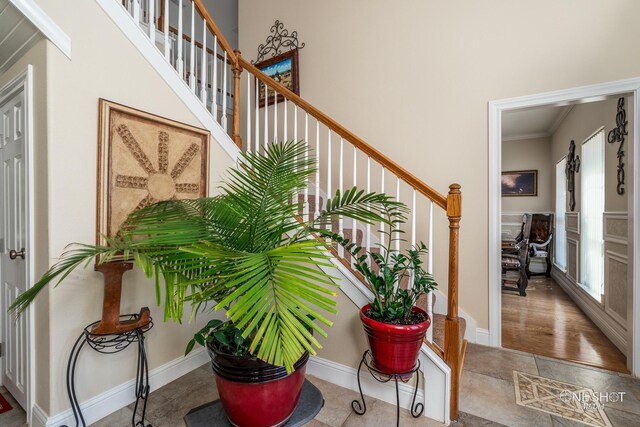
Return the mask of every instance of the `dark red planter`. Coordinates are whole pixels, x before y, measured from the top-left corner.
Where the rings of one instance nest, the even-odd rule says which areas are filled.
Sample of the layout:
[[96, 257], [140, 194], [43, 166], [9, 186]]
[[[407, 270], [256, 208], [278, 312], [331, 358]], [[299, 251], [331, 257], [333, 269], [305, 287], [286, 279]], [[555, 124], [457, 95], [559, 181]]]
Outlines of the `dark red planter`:
[[376, 368], [386, 374], [409, 372], [414, 368], [427, 330], [430, 325], [431, 320], [425, 311], [417, 307], [413, 307], [412, 311], [424, 314], [426, 318], [424, 322], [413, 325], [399, 325], [383, 323], [367, 317], [365, 313], [370, 309], [370, 303], [360, 309], [360, 317], [367, 336], [372, 357]]
[[211, 357], [220, 399], [230, 421], [233, 425], [241, 427], [273, 427], [283, 425], [292, 414], [298, 401], [304, 380], [305, 370], [308, 357], [306, 352], [294, 365], [295, 371], [288, 375], [285, 368], [266, 363], [254, 357], [235, 356], [222, 353], [214, 346], [210, 344], [208, 348]]

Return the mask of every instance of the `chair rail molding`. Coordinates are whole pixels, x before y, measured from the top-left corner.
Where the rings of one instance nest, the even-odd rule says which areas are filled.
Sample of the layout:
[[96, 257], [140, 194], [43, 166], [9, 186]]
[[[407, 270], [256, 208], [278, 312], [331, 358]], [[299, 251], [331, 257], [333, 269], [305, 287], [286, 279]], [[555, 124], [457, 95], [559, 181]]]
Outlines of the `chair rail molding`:
[[565, 212], [565, 228], [567, 232], [579, 235], [580, 233], [580, 212]]
[[628, 224], [629, 216], [628, 212], [604, 212], [603, 217], [603, 225], [604, 241], [607, 242], [617, 243], [627, 245], [628, 243], [628, 231], [629, 229]]
[[[501, 134], [502, 122], [502, 113], [511, 110], [547, 105], [566, 105], [590, 98], [633, 94], [633, 127], [632, 131], [633, 139], [628, 142], [633, 145], [633, 164], [640, 164], [639, 137], [638, 132], [640, 120], [640, 78], [628, 79], [530, 95], [491, 101], [488, 104], [489, 172], [488, 176], [489, 200], [489, 239], [488, 243], [489, 259], [489, 344], [497, 347], [501, 346], [501, 286], [500, 279], [501, 265], [500, 261], [501, 241], [501, 162], [502, 140]], [[630, 207], [633, 233], [632, 240], [633, 290], [631, 298], [633, 318], [630, 324], [633, 328], [631, 335], [632, 339], [627, 348], [631, 351], [626, 354], [631, 361], [630, 369], [633, 375], [640, 376], [640, 321], [640, 278], [638, 271], [640, 252], [640, 172], [635, 167], [632, 174], [633, 186], [632, 203]]]

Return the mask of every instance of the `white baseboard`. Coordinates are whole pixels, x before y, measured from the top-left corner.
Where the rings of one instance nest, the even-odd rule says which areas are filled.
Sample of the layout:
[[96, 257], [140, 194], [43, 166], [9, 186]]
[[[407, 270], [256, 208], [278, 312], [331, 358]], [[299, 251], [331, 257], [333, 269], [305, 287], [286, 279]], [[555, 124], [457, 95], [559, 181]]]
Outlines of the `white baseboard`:
[[488, 329], [481, 328], [477, 328], [476, 331], [476, 343], [481, 345], [490, 346], [489, 331]]
[[[87, 424], [91, 424], [132, 403], [135, 399], [135, 378], [128, 381], [85, 401], [80, 403], [81, 410]], [[200, 348], [185, 357], [180, 357], [149, 371], [149, 380], [151, 391], [155, 390], [186, 374], [203, 365], [210, 359], [204, 348]], [[56, 427], [62, 425], [75, 425], [72, 410], [69, 409], [50, 417], [35, 403], [32, 412], [32, 427]]]
[[581, 294], [583, 291], [564, 274], [560, 271], [556, 267], [552, 268], [551, 276], [580, 308], [612, 342], [623, 354], [627, 354], [627, 338], [626, 331], [600, 307], [586, 296]]

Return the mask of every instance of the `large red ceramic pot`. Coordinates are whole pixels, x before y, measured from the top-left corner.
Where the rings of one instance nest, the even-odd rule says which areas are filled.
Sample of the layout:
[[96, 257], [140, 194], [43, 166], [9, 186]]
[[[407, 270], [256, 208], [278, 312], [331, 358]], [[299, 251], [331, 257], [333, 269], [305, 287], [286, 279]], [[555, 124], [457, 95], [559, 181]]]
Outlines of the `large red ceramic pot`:
[[420, 349], [431, 320], [425, 311], [417, 307], [412, 308], [413, 312], [424, 314], [426, 320], [422, 323], [411, 325], [400, 325], [384, 323], [373, 319], [365, 314], [372, 307], [368, 304], [360, 309], [360, 318], [367, 336], [372, 357], [376, 369], [388, 374], [408, 372], [412, 370], [416, 364]]
[[269, 364], [251, 356], [235, 356], [223, 353], [211, 342], [207, 347], [212, 361], [212, 365], [220, 398], [229, 420], [234, 426], [243, 427], [274, 427], [283, 425], [291, 416], [299, 399], [304, 379], [306, 364], [309, 356], [306, 352], [295, 364], [293, 373], [287, 375], [286, 368]]

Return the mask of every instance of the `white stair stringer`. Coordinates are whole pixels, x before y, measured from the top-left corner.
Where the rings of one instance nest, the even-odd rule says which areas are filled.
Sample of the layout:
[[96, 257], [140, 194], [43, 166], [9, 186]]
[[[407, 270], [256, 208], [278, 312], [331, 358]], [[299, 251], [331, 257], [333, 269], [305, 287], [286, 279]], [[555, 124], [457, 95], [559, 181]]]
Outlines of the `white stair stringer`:
[[152, 66], [201, 123], [206, 128], [211, 132], [212, 137], [225, 151], [235, 163], [240, 151], [231, 138], [205, 107], [200, 100], [178, 73], [166, 60], [164, 56], [126, 10], [119, 1], [111, 0], [95, 0], [98, 4], [127, 37], [143, 56]]
[[[423, 343], [419, 357], [422, 375], [420, 382], [422, 388], [418, 393], [416, 402], [422, 402], [425, 406], [423, 415], [448, 425], [450, 421], [451, 368], [428, 346]], [[358, 309], [367, 304], [373, 299], [373, 293], [347, 268], [336, 257], [331, 257], [332, 264], [336, 267], [322, 267], [322, 270], [331, 275], [340, 279], [339, 283], [342, 291], [353, 303]], [[367, 384], [363, 389], [367, 394], [395, 405], [396, 399], [394, 386], [391, 382], [383, 384], [373, 382]], [[328, 381], [358, 391], [357, 384], [353, 379], [343, 378], [336, 378], [341, 375], [339, 371], [333, 372], [333, 376]], [[409, 409], [411, 401], [409, 387], [404, 386], [400, 391], [400, 403], [403, 408]]]

